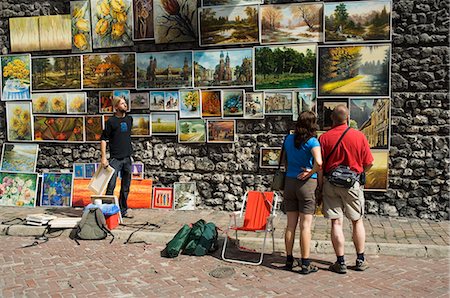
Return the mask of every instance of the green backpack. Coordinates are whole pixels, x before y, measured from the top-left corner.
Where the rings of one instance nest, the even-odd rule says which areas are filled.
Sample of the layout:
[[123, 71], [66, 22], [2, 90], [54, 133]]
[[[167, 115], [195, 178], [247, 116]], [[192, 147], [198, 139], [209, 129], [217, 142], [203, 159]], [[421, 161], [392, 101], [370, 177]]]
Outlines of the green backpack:
[[183, 249], [183, 254], [188, 255], [203, 256], [209, 252], [215, 251], [218, 247], [217, 243], [218, 235], [217, 230], [215, 224], [211, 222], [207, 223], [201, 219], [194, 224], [189, 235], [188, 241], [184, 250]]
[[177, 257], [180, 252], [185, 246], [187, 242], [191, 229], [188, 224], [184, 224], [183, 226], [172, 239], [167, 244], [165, 248], [161, 252], [161, 256], [164, 257], [173, 258]]

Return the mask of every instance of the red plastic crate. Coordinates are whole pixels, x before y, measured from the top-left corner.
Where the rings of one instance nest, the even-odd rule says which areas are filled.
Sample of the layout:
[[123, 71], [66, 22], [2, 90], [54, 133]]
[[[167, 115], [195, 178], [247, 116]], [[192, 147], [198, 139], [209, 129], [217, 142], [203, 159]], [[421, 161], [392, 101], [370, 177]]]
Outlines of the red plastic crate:
[[116, 214], [109, 216], [105, 217], [106, 221], [106, 223], [107, 227], [111, 230], [115, 229], [118, 225], [119, 227], [119, 213], [116, 213]]

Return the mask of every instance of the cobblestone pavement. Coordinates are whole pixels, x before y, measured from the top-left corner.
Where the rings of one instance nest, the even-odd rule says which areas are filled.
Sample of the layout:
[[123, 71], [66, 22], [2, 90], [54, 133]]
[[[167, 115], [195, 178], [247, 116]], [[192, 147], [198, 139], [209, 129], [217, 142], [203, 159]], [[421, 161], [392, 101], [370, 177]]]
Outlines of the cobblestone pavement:
[[[306, 276], [291, 272], [280, 270], [284, 259], [279, 255], [267, 256], [262, 266], [241, 265], [223, 262], [217, 255], [201, 257], [180, 256], [174, 259], [160, 258], [159, 251], [164, 247], [159, 245], [127, 244], [115, 241], [110, 245], [108, 241], [82, 242], [80, 246], [65, 237], [51, 239], [46, 243], [30, 247], [22, 247], [33, 243], [34, 239], [27, 237], [4, 237], [0, 240], [0, 297], [176, 297], [180, 296], [189, 297], [210, 296], [217, 297], [290, 297], [303, 295], [301, 297], [372, 296], [407, 297], [449, 297], [449, 259], [418, 259], [399, 257], [368, 257], [371, 267], [365, 272], [350, 271], [345, 275], [339, 275], [325, 270], [335, 257], [330, 255], [312, 255], [320, 269], [319, 272]], [[213, 277], [208, 274], [215, 269], [224, 267], [235, 272], [231, 276], [220, 278]], [[348, 256], [348, 264], [355, 262], [353, 256]]]

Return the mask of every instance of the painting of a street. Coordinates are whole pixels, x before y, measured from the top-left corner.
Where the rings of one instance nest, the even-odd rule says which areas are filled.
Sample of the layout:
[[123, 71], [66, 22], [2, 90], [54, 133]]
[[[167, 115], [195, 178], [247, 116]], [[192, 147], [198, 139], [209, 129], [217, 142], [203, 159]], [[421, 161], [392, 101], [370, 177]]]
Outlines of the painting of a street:
[[235, 140], [235, 133], [236, 135], [235, 127], [236, 123], [235, 120], [208, 120], [207, 128], [208, 130], [208, 134], [207, 143], [233, 143]]
[[388, 186], [388, 173], [389, 155], [389, 151], [379, 150], [371, 150], [374, 160], [373, 165], [370, 170], [366, 174], [366, 179], [365, 190], [376, 191], [376, 190], [381, 191], [386, 191]]

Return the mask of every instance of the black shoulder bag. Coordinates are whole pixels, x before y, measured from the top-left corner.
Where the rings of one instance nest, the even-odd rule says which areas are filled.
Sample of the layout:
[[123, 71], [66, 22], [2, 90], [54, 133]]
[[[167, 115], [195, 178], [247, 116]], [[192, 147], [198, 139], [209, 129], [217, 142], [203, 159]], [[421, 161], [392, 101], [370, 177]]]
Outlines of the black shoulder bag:
[[271, 189], [274, 191], [277, 191], [284, 190], [285, 178], [286, 172], [282, 172], [281, 169], [281, 164], [283, 160], [284, 152], [285, 151], [284, 147], [287, 136], [286, 136], [283, 143], [280, 155], [279, 164], [277, 169], [275, 172], [273, 180], [271, 185]]

